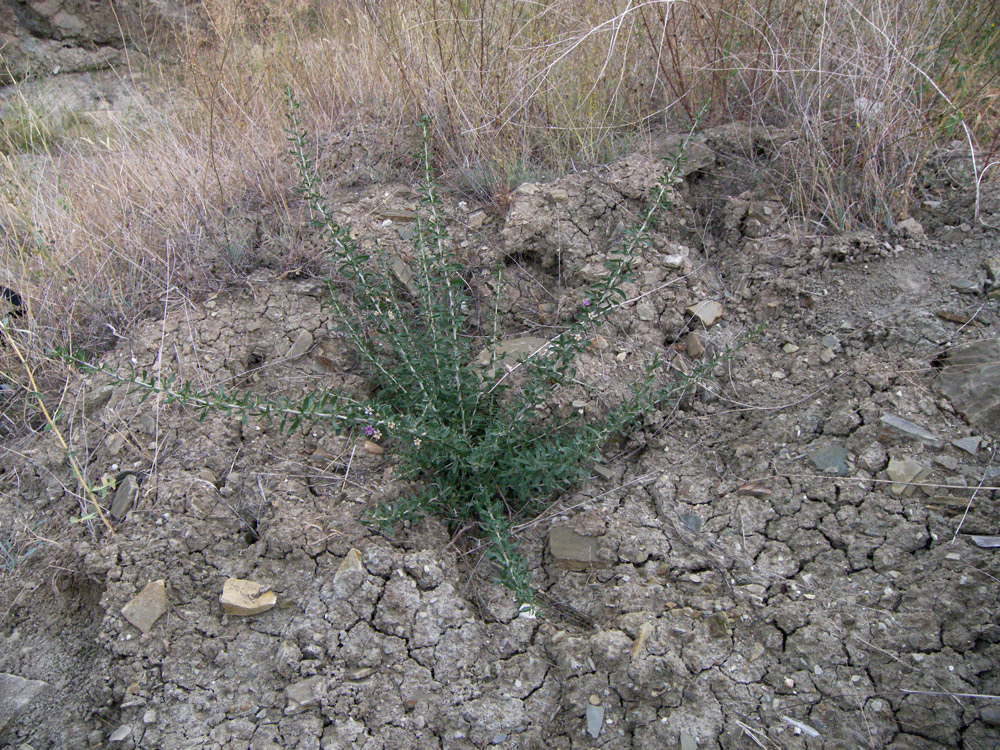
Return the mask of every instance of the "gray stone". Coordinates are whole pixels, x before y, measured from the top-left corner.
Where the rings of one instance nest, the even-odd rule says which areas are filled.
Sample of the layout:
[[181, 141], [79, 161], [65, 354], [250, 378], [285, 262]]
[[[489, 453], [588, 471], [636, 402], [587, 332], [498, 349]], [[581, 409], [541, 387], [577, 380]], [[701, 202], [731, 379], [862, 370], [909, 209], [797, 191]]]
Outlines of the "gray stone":
[[127, 514], [133, 507], [139, 491], [138, 482], [134, 475], [129, 474], [124, 477], [118, 487], [115, 493], [110, 512], [113, 519], [118, 522], [124, 519]]
[[586, 719], [587, 731], [590, 736], [595, 739], [599, 737], [603, 729], [605, 709], [600, 703], [595, 704], [595, 699], [599, 700], [596, 695], [592, 695], [586, 709]]
[[656, 311], [654, 306], [648, 303], [644, 302], [636, 305], [636, 315], [639, 320], [647, 322], [652, 321], [656, 318]]
[[982, 709], [981, 715], [984, 722], [989, 725], [995, 727], [1000, 727], [1000, 705], [992, 701]]
[[951, 282], [951, 287], [960, 293], [965, 294], [978, 294], [980, 290], [980, 285], [970, 279], [956, 279]]
[[84, 399], [83, 410], [84, 416], [91, 416], [108, 404], [114, 392], [113, 387], [109, 385], [104, 385], [89, 392]]
[[920, 441], [932, 446], [936, 446], [940, 445], [939, 439], [926, 428], [922, 426], [898, 416], [891, 414], [885, 414], [880, 419], [882, 425], [889, 432], [907, 438]]
[[895, 226], [896, 233], [910, 239], [922, 239], [924, 236], [924, 230], [921, 224], [915, 219], [911, 217], [898, 222]]
[[889, 478], [893, 483], [890, 487], [892, 494], [910, 496], [915, 488], [914, 484], [924, 481], [931, 473], [931, 469], [912, 459], [894, 459], [890, 459], [886, 472]]
[[954, 349], [948, 354], [936, 385], [942, 394], [948, 397], [956, 409], [971, 423], [994, 432], [1000, 432], [1000, 336], [976, 341]]
[[126, 739], [131, 734], [132, 730], [131, 726], [127, 725], [122, 725], [112, 733], [108, 738], [110, 742], [120, 742]]
[[821, 344], [824, 348], [829, 349], [835, 349], [840, 346], [840, 342], [837, 337], [831, 334], [825, 334], [821, 339]]
[[565, 526], [555, 526], [550, 529], [549, 536], [549, 545], [550, 551], [557, 564], [561, 567], [573, 570], [583, 570], [601, 566], [598, 559], [599, 543], [597, 538], [582, 535]]
[[995, 282], [1000, 281], [1000, 256], [994, 256], [983, 261], [983, 266], [986, 271], [989, 280]]
[[972, 455], [976, 455], [979, 449], [982, 439], [979, 437], [967, 437], [958, 439], [952, 441], [952, 445]]
[[820, 447], [811, 453], [808, 458], [817, 471], [838, 476], [846, 476], [849, 471], [847, 450], [838, 443], [829, 443]]
[[686, 312], [693, 317], [698, 319], [705, 328], [712, 326], [723, 315], [723, 307], [719, 302], [712, 300], [704, 300], [686, 308]]
[[697, 750], [697, 741], [693, 736], [685, 732], [681, 732], [680, 737], [680, 750]]
[[972, 535], [970, 538], [976, 546], [986, 549], [1000, 548], [1000, 536], [992, 536]]
[[287, 352], [286, 357], [291, 360], [297, 359], [301, 357], [312, 348], [314, 341], [312, 333], [304, 328], [299, 333]]
[[34, 701], [52, 687], [44, 681], [26, 679], [16, 675], [4, 673], [0, 673], [0, 733]]
[[164, 579], [160, 579], [148, 583], [139, 594], [127, 603], [121, 610], [122, 616], [130, 623], [144, 634], [148, 633], [156, 622], [167, 610], [167, 603]]
[[288, 686], [285, 691], [288, 703], [284, 713], [289, 714], [297, 713], [309, 707], [319, 704], [325, 685], [325, 677], [317, 675]]

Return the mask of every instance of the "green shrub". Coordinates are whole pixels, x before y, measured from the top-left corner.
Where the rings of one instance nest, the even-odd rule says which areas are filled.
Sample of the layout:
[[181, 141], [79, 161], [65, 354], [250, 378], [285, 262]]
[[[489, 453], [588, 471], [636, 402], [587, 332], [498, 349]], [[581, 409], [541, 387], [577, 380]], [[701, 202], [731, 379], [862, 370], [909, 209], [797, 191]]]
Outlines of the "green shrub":
[[[647, 243], [658, 212], [670, 203], [680, 155], [668, 163], [634, 229], [625, 233], [624, 246], [607, 260], [608, 274], [589, 288], [583, 302], [562, 331], [538, 351], [520, 360], [515, 369], [477, 364], [476, 351], [483, 343], [465, 314], [472, 302], [447, 230], [433, 179], [428, 118], [423, 120], [422, 208], [416, 221], [412, 281], [405, 290], [394, 283], [385, 252], [364, 253], [352, 239], [350, 227], [337, 223], [320, 191], [321, 182], [311, 162], [309, 143], [297, 116], [298, 103], [288, 89], [288, 138], [301, 182], [297, 190], [308, 205], [315, 228], [321, 233], [347, 291], [344, 303], [336, 293], [329, 296], [342, 334], [352, 344], [377, 395], [365, 403], [333, 391], [316, 392], [299, 401], [263, 399], [255, 394], [199, 394], [189, 384], [148, 378], [145, 374], [123, 378], [151, 393], [195, 406], [202, 412], [221, 411], [279, 419], [282, 429], [293, 431], [303, 423], [325, 422], [362, 430], [372, 439], [392, 441], [403, 479], [415, 480], [418, 490], [370, 510], [367, 520], [387, 532], [398, 524], [434, 514], [454, 528], [471, 522], [487, 545], [487, 556], [497, 565], [500, 579], [526, 607], [534, 607], [530, 572], [510, 532], [514, 519], [533, 516], [546, 508], [555, 496], [586, 477], [605, 442], [661, 400], [684, 389], [691, 378], [657, 386], [657, 361], [650, 363], [628, 397], [599, 422], [539, 415], [556, 389], [575, 379], [574, 360], [591, 342], [590, 332], [624, 301], [623, 286], [638, 250]], [[499, 342], [499, 321], [493, 321], [492, 345]]]

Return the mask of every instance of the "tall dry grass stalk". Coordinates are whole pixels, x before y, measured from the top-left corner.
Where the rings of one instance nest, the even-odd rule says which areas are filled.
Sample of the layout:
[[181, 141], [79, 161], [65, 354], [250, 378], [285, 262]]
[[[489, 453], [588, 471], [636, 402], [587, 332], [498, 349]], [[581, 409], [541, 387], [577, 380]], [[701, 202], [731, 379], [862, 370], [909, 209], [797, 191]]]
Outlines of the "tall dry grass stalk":
[[[652, 127], [686, 128], [700, 109], [706, 126], [735, 121], [778, 128], [774, 153], [761, 156], [748, 143], [746, 160], [799, 212], [826, 230], [886, 225], [905, 216], [923, 189], [935, 147], [961, 137], [974, 154], [997, 151], [1000, 4], [984, 0], [546, 0], [349, 0], [335, 4], [297, 0], [204, 0], [206, 25], [195, 28], [168, 54], [144, 67], [156, 83], [126, 111], [88, 125], [88, 113], [46, 114], [26, 86], [8, 100], [0, 117], [0, 283], [20, 290], [30, 309], [20, 324], [34, 371], [45, 381], [44, 349], [56, 345], [104, 347], [136, 321], [265, 263], [288, 268], [311, 261], [300, 241], [285, 144], [282, 95], [289, 83], [303, 100], [302, 119], [321, 146], [317, 162], [331, 178], [379, 161], [362, 179], [389, 179], [411, 168], [419, 115], [432, 115], [436, 153], [445, 184], [503, 207], [510, 188], [524, 178], [610, 158], [641, 143]], [[0, 373], [20, 384], [17, 363], [0, 351]], [[322, 147], [350, 131], [350, 146]], [[349, 150], [352, 164], [337, 162]]]

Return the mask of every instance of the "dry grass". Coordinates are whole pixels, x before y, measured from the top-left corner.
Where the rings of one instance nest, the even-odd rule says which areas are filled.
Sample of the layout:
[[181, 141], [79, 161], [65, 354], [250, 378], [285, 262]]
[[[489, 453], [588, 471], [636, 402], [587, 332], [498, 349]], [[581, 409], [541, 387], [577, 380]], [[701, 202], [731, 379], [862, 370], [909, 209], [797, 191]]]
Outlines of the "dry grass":
[[[304, 103], [304, 122], [322, 145], [349, 130], [353, 147], [391, 165], [371, 178], [405, 174], [419, 114], [432, 114], [440, 168], [448, 185], [504, 208], [510, 188], [523, 179], [608, 159], [643, 142], [654, 127], [685, 128], [701, 110], [705, 126], [735, 121], [783, 128], [777, 158], [755, 164], [795, 211], [827, 230], [886, 225], [905, 216], [922, 193], [936, 147], [957, 138], [977, 157], [980, 172], [998, 145], [1000, 7], [987, 0], [796, 0], [669, 2], [662, 0], [354, 0], [342, 3], [205, 0], [205, 25], [179, 41], [176, 62], [144, 66], [156, 83], [125, 112], [100, 119], [78, 112], [47, 113], [25, 86], [0, 117], [0, 283], [18, 289], [29, 304], [19, 333], [39, 381], [58, 390], [67, 377], [42, 356], [53, 345], [101, 349], [136, 322], [191, 295], [214, 289], [255, 266], [298, 267], [312, 259], [300, 240], [286, 154], [283, 88], [290, 84]], [[24, 387], [19, 364], [0, 351], [0, 373]], [[319, 156], [334, 175], [343, 145]], [[24, 420], [7, 413], [8, 427]]]

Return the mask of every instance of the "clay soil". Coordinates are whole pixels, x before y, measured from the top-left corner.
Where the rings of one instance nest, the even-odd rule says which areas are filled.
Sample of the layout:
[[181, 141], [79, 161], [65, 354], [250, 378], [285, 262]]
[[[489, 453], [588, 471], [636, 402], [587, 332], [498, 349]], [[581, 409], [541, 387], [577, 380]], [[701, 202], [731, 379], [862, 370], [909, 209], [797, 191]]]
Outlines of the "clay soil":
[[[365, 508], [398, 492], [391, 436], [380, 455], [363, 449], [364, 436], [316, 425], [289, 436], [263, 421], [193, 411], [94, 376], [80, 377], [65, 394], [61, 424], [90, 481], [116, 480], [103, 502], [121, 501], [113, 535], [86, 513], [65, 456], [49, 431], [8, 439], [0, 459], [0, 528], [7, 553], [0, 576], [0, 671], [48, 684], [0, 733], [0, 746], [14, 748], [386, 748], [844, 748], [994, 748], [1000, 746], [1000, 632], [996, 619], [1000, 555], [977, 538], [1000, 533], [996, 423], [972, 419], [939, 388], [949, 346], [998, 337], [997, 303], [985, 295], [983, 262], [1000, 254], [997, 231], [973, 222], [970, 194], [945, 186], [901, 233], [823, 234], [789, 215], [780, 196], [755, 189], [730, 132], [705, 136], [651, 247], [645, 249], [627, 290], [632, 301], [598, 332], [579, 368], [584, 387], [557, 396], [552, 408], [598, 415], [621, 394], [653, 353], [662, 356], [664, 378], [694, 369], [702, 357], [723, 354], [710, 379], [651, 413], [607, 449], [592, 478], [517, 529], [544, 607], [539, 618], [521, 616], [470, 534], [429, 519], [387, 537], [359, 523]], [[551, 335], [593, 279], [660, 168], [653, 152], [519, 190], [502, 217], [450, 197], [451, 228], [480, 309], [500, 308], [507, 337]], [[324, 386], [363, 394], [367, 387], [334, 323], [321, 277], [262, 272], [197, 304], [175, 299], [161, 319], [146, 322], [102, 359], [109, 368], [177, 374], [199, 386], [293, 395]], [[333, 201], [358, 234], [405, 258], [417, 196], [410, 183], [332, 190]], [[255, 580], [277, 593], [277, 606], [256, 616], [226, 615], [218, 598], [227, 577]], [[121, 612], [149, 582], [165, 581], [167, 611], [143, 634]], [[686, 310], [700, 301], [719, 302], [723, 314], [707, 326]], [[981, 216], [1000, 225], [1000, 194], [985, 191]], [[909, 486], [888, 473], [908, 459], [922, 469]], [[886, 425], [886, 416], [908, 420], [932, 434], [924, 437]], [[353, 548], [361, 568], [341, 567]], [[952, 442], [981, 437], [971, 452]]]

